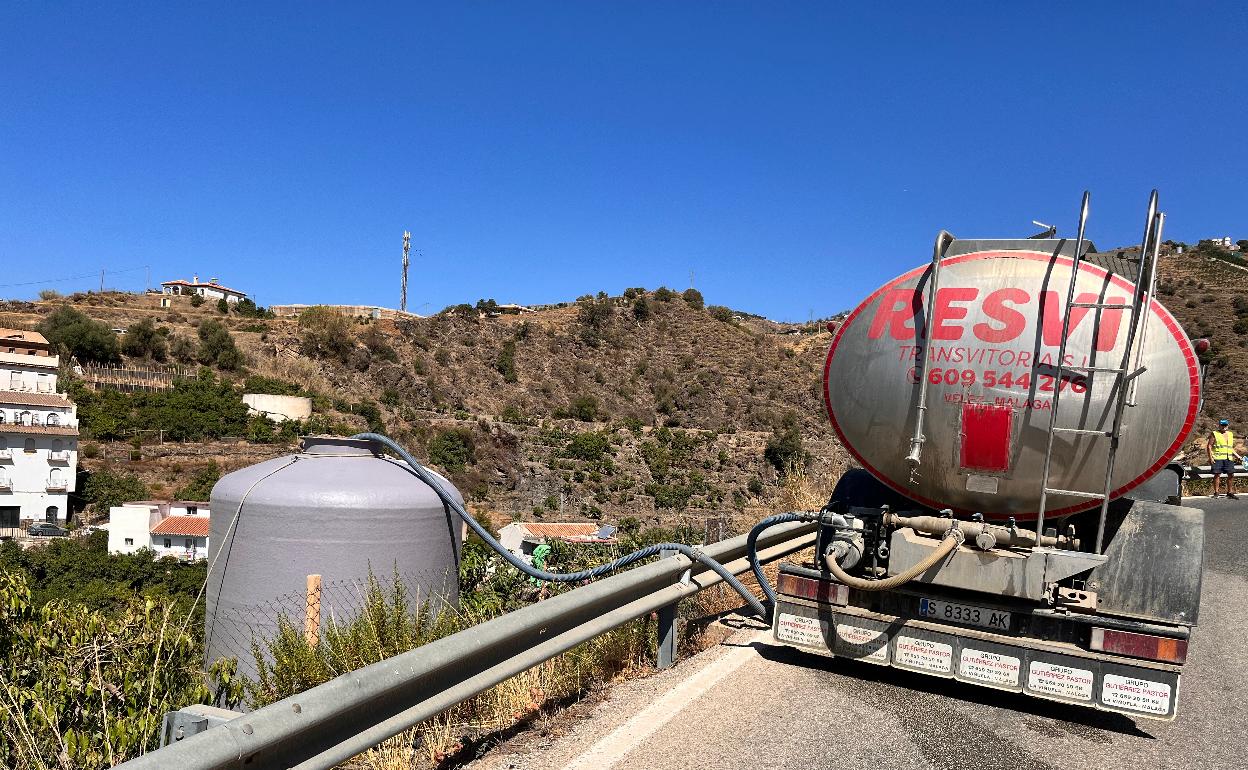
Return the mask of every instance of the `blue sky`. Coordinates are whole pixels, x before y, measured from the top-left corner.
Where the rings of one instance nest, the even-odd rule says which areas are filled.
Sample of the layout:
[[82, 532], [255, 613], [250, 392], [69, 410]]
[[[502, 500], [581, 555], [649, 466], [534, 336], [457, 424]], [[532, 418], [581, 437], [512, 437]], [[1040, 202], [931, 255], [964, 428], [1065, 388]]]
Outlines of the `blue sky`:
[[[1101, 247], [1138, 241], [1149, 189], [1159, 187], [1171, 238], [1248, 237], [1248, 6], [1233, 4], [1064, 3], [1022, 4], [652, 3], [128, 3], [11, 3], [0, 8], [0, 297], [29, 297], [45, 286], [66, 291], [98, 286], [98, 272], [150, 265], [152, 282], [197, 274], [255, 294], [259, 303], [316, 302], [398, 305], [401, 232], [409, 228], [417, 251], [408, 308], [427, 311], [484, 297], [535, 304], [634, 286], [698, 287], [711, 302], [791, 321], [849, 308], [888, 278], [925, 260], [940, 227], [963, 237], [1025, 236], [1038, 218], [1071, 235], [1082, 189], [1093, 190], [1091, 236]], [[143, 289], [142, 269], [105, 278], [110, 287]], [[76, 280], [17, 285], [86, 274]]]

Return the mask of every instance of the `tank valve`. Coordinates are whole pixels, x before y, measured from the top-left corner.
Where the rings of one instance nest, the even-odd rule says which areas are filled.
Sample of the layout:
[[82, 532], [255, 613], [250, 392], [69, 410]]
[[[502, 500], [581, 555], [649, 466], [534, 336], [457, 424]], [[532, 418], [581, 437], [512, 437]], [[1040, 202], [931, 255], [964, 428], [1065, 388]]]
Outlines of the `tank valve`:
[[997, 546], [997, 539], [995, 535], [986, 529], [982, 529], [976, 536], [975, 541], [977, 546], [982, 550], [986, 551], [991, 550]]

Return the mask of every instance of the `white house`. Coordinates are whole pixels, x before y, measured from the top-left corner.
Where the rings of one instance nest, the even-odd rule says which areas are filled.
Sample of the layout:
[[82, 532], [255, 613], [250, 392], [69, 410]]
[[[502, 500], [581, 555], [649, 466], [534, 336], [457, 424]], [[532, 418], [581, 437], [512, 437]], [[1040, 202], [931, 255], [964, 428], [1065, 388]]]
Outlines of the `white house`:
[[236, 303], [247, 297], [246, 293], [223, 286], [218, 283], [216, 278], [210, 278], [207, 283], [199, 282], [197, 274], [189, 281], [179, 279], [162, 282], [162, 293], [170, 295], [199, 295], [208, 300], [215, 300], [224, 299], [229, 303]]
[[59, 359], [43, 335], [31, 331], [0, 328], [0, 529], [19, 527], [22, 521], [64, 523], [68, 515], [68, 494], [75, 490], [79, 430], [75, 405], [56, 390]]
[[112, 553], [132, 553], [144, 548], [153, 550], [158, 558], [168, 556], [188, 561], [207, 558], [210, 526], [209, 503], [189, 501], [134, 501], [110, 508], [108, 550]]
[[617, 528], [612, 525], [603, 525], [592, 523], [553, 523], [515, 522], [502, 527], [498, 532], [499, 543], [509, 551], [526, 559], [531, 557], [536, 546], [549, 540], [558, 540], [573, 544], [586, 544], [590, 543], [613, 544], [617, 542], [615, 535]]

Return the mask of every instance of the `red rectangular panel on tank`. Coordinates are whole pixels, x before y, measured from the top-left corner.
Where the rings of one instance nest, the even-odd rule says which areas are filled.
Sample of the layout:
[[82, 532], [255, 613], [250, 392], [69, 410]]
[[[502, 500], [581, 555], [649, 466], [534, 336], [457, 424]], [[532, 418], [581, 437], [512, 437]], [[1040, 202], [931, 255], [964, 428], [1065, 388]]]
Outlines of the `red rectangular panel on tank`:
[[964, 403], [961, 412], [961, 433], [960, 464], [963, 469], [997, 472], [1009, 470], [1011, 433], [1013, 412], [1011, 407], [988, 404]]

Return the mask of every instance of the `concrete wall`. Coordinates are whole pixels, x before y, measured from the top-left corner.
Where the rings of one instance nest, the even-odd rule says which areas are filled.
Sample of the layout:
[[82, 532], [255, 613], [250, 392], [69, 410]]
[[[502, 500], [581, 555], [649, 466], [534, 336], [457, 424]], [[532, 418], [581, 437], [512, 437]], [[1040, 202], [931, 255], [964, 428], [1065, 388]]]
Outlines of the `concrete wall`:
[[[76, 485], [77, 439], [73, 437], [20, 434], [6, 434], [0, 429], [0, 470], [4, 483], [0, 489], [0, 506], [20, 506], [20, 519], [42, 522], [47, 520], [47, 509], [54, 506], [57, 521], [65, 521], [68, 509], [67, 493], [74, 491]], [[51, 477], [65, 483], [63, 487], [48, 489]], [[52, 461], [53, 452], [59, 452], [57, 461]]]
[[248, 414], [263, 414], [273, 421], [278, 423], [290, 420], [303, 420], [309, 418], [312, 413], [311, 399], [306, 397], [288, 396], [261, 394], [244, 394], [242, 398], [243, 402], [248, 405]]
[[[171, 556], [181, 560], [199, 560], [207, 558], [208, 550], [208, 537], [190, 537], [178, 535], [166, 535], [152, 534], [148, 545], [156, 554], [156, 558]], [[191, 543], [189, 547], [185, 544], [189, 541]], [[168, 542], [168, 547], [164, 544]]]
[[110, 508], [108, 549], [110, 553], [132, 553], [146, 547], [151, 547], [150, 528], [160, 519], [159, 508], [155, 506], [130, 506], [124, 505]]

